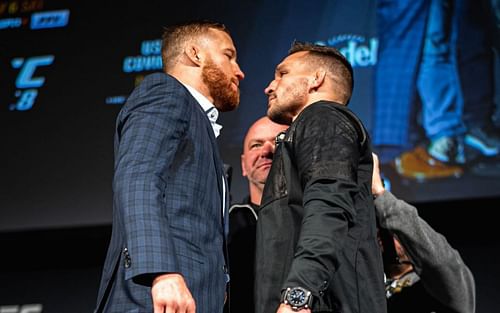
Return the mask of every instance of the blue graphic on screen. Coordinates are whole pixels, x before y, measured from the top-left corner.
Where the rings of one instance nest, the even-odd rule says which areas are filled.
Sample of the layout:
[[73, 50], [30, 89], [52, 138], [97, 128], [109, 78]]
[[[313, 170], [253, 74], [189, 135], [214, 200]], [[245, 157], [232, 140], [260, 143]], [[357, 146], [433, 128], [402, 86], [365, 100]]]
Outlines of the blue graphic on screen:
[[320, 45], [336, 47], [347, 59], [353, 67], [362, 67], [373, 66], [377, 64], [378, 38], [365, 38], [364, 36], [356, 34], [340, 34], [332, 37], [324, 41], [316, 41], [315, 43]]
[[18, 28], [22, 26], [22, 19], [20, 18], [7, 18], [5, 19], [0, 19], [0, 30], [4, 29], [13, 28]]
[[[142, 78], [143, 72], [154, 71], [161, 71], [163, 67], [161, 56], [161, 49], [162, 43], [160, 39], [154, 40], [145, 40], [141, 42], [140, 49], [140, 55], [130, 56], [126, 56], [123, 60], [122, 71], [125, 73], [133, 73], [137, 74], [136, 79], [136, 85]], [[126, 100], [126, 95], [115, 95], [106, 97], [105, 102], [107, 104], [123, 104]]]
[[12, 67], [20, 70], [15, 83], [17, 90], [15, 91], [15, 95], [18, 100], [16, 103], [10, 105], [8, 109], [12, 110], [25, 111], [32, 108], [38, 94], [38, 89], [44, 85], [45, 81], [45, 77], [41, 76], [34, 76], [37, 68], [43, 66], [48, 66], [52, 64], [55, 57], [52, 55], [47, 55], [43, 56], [37, 56], [26, 59], [22, 58], [14, 58], [11, 62]]
[[128, 56], [124, 59], [123, 64], [123, 72], [127, 73], [157, 70], [162, 70], [161, 49], [161, 40], [148, 40], [141, 43], [141, 55], [135, 56]]
[[58, 28], [67, 26], [69, 22], [69, 18], [70, 12], [69, 10], [60, 10], [56, 11], [52, 11], [33, 13], [31, 17], [31, 26], [30, 24], [31, 29], [39, 29]]

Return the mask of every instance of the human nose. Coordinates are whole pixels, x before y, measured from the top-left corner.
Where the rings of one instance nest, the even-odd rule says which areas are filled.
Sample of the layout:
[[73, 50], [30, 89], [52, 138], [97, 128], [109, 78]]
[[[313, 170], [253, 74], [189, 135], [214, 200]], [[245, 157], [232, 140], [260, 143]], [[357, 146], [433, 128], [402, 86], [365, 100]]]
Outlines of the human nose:
[[237, 63], [236, 65], [235, 74], [239, 81], [243, 80], [245, 76], [245, 75]]
[[269, 85], [265, 88], [264, 93], [269, 96], [270, 94], [274, 92], [275, 88], [275, 80], [271, 81]]
[[275, 148], [274, 143], [273, 143], [270, 141], [266, 141], [263, 145], [261, 151], [261, 157], [268, 158], [272, 158], [274, 153]]

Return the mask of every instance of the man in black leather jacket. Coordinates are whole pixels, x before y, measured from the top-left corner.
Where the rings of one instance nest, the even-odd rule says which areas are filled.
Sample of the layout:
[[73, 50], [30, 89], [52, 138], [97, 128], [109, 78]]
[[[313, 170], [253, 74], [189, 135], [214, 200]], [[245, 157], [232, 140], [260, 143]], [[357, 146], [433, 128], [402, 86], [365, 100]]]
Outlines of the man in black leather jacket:
[[279, 137], [272, 167], [265, 186], [257, 225], [255, 297], [256, 313], [317, 312], [362, 312], [377, 313], [386, 311], [382, 259], [376, 236], [375, 212], [371, 190], [373, 161], [369, 140], [365, 129], [360, 121], [346, 106], [351, 95], [353, 83], [351, 66], [335, 48], [295, 43], [286, 58], [277, 66], [274, 79], [265, 91], [269, 98], [268, 115], [275, 122], [291, 125], [285, 134]]

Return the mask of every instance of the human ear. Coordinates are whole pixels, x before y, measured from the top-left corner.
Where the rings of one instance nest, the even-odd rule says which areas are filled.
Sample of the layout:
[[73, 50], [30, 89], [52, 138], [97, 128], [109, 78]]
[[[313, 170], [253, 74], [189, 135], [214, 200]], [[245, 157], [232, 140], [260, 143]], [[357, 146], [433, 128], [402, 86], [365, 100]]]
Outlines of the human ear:
[[313, 86], [316, 89], [318, 89], [323, 83], [325, 79], [326, 75], [326, 71], [322, 69], [320, 69], [316, 71], [314, 75]]
[[245, 167], [245, 156], [243, 153], [241, 156], [241, 162], [242, 176], [245, 177], [247, 176], [247, 173]]
[[184, 49], [184, 53], [186, 56], [191, 62], [200, 66], [201, 65], [200, 50], [196, 45], [189, 45]]
[[326, 75], [326, 71], [321, 69], [318, 69], [318, 70], [314, 72], [310, 81], [309, 92], [310, 93], [316, 92], [322, 85], [324, 82]]

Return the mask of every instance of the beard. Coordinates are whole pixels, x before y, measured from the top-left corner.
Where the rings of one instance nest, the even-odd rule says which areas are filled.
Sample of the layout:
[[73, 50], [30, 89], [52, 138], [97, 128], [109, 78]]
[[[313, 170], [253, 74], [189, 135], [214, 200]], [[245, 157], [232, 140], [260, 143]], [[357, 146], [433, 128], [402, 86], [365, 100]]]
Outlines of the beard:
[[274, 98], [274, 104], [270, 105], [267, 112], [267, 116], [273, 121], [280, 124], [290, 125], [295, 117], [298, 115], [306, 103], [307, 99], [307, 79], [303, 78], [295, 82], [289, 86], [281, 93], [279, 98], [275, 93], [276, 98]]
[[233, 91], [232, 85], [232, 81], [212, 60], [208, 60], [202, 70], [202, 79], [214, 101], [214, 105], [219, 111], [223, 112], [232, 111], [238, 106], [240, 99], [239, 89]]
[[293, 119], [293, 115], [287, 110], [287, 108], [280, 105], [274, 105], [270, 106], [267, 112], [267, 117], [268, 115], [269, 119], [276, 123], [280, 124], [289, 125], [291, 124]]

